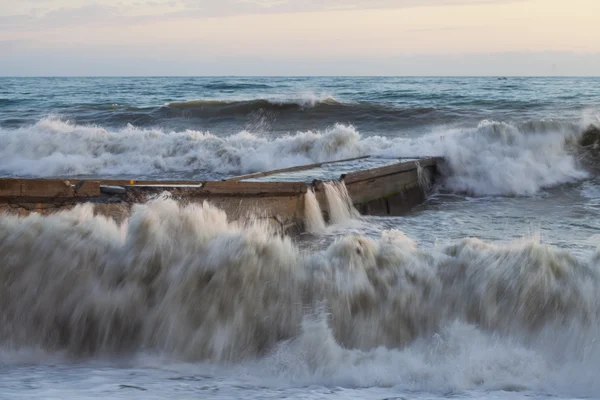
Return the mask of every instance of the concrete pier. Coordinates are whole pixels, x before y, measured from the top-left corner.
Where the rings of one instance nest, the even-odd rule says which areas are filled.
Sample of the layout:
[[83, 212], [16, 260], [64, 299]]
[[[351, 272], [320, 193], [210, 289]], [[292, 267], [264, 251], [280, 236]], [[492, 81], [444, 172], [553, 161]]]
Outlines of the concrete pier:
[[402, 159], [391, 159], [385, 160], [367, 157], [296, 167], [229, 178], [222, 181], [165, 181], [119, 180], [33, 179], [0, 178], [0, 214], [28, 215], [33, 212], [47, 214], [71, 208], [78, 204], [92, 203], [96, 213], [108, 216], [120, 221], [127, 217], [133, 204], [142, 203], [153, 197], [166, 191], [174, 198], [183, 203], [208, 201], [226, 212], [230, 220], [242, 220], [251, 216], [267, 219], [286, 232], [302, 231], [304, 223], [304, 194], [312, 187], [325, 215], [327, 209], [324, 196], [323, 182], [338, 180], [345, 183], [353, 203], [360, 213], [367, 215], [400, 215], [423, 201], [436, 177], [440, 158]]

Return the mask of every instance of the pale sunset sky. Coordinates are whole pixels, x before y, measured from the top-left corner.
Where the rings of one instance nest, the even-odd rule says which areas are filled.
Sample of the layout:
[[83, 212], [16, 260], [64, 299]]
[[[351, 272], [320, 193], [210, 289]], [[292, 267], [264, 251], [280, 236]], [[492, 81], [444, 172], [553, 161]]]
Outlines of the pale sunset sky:
[[600, 75], [600, 0], [133, 0], [0, 0], [0, 75], [361, 75]]

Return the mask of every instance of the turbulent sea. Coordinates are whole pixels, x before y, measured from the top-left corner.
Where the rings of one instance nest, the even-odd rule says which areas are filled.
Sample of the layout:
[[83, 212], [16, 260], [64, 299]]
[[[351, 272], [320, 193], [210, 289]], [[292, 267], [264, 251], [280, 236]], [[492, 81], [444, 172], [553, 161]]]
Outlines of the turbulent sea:
[[95, 215], [87, 205], [52, 216], [0, 217], [0, 399], [176, 398], [429, 399], [600, 398], [600, 178], [600, 78], [155, 78], [0, 78], [0, 175], [7, 177], [114, 177], [168, 179], [212, 179], [309, 163], [369, 155], [382, 158], [443, 156], [448, 164], [427, 201], [404, 217], [354, 217], [298, 237], [281, 237], [259, 222], [244, 227], [228, 221], [221, 211], [209, 205], [180, 207], [166, 195], [137, 206], [122, 226]]

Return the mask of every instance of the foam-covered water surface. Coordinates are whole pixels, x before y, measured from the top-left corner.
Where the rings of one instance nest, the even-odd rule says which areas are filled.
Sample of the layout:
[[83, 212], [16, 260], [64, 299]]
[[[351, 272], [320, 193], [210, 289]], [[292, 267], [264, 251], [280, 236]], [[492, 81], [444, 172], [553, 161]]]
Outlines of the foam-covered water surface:
[[415, 158], [387, 158], [365, 157], [363, 158], [325, 163], [315, 167], [292, 171], [278, 172], [264, 176], [248, 177], [242, 181], [255, 182], [283, 182], [287, 181], [311, 183], [315, 180], [327, 181], [340, 179], [341, 175], [349, 173], [387, 166], [399, 163], [418, 160]]

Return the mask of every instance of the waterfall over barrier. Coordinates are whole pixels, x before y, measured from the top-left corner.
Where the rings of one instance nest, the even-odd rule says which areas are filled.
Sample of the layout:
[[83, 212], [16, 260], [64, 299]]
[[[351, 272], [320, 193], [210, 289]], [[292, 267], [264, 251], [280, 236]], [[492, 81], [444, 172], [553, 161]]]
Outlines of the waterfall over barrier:
[[[336, 224], [344, 223], [359, 217], [360, 213], [354, 208], [352, 200], [343, 181], [323, 182], [323, 190], [329, 216], [329, 224]], [[323, 231], [326, 225], [323, 216], [322, 210], [313, 188], [309, 188], [305, 196], [305, 230], [311, 233], [317, 233]]]
[[305, 230], [310, 233], [317, 233], [323, 231], [325, 228], [325, 223], [320, 206], [314, 192], [314, 188], [310, 188], [305, 195]]
[[432, 184], [432, 174], [428, 169], [421, 167], [419, 161], [415, 161], [415, 163], [417, 170], [418, 181], [419, 185], [422, 189], [425, 194], [431, 190]]
[[327, 182], [323, 184], [329, 210], [330, 222], [334, 224], [343, 223], [359, 216], [358, 212], [353, 205], [344, 182], [333, 181], [331, 182]]

